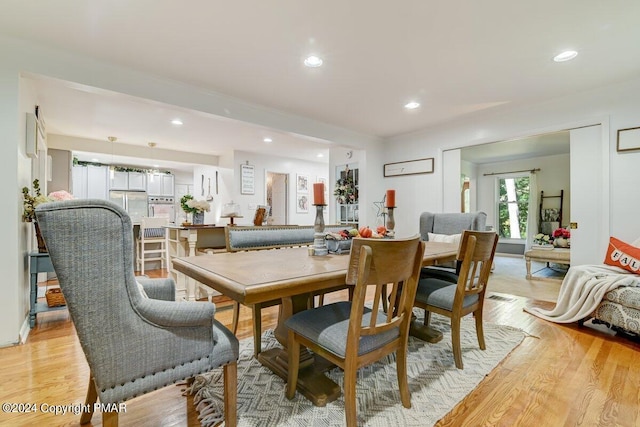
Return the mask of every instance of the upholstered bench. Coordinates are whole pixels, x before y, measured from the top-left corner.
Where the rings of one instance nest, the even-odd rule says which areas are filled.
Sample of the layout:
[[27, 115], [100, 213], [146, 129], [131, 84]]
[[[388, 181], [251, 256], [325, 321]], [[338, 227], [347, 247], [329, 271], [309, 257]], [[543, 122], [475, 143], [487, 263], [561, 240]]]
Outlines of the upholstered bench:
[[[227, 251], [232, 252], [270, 249], [288, 247], [311, 245], [314, 241], [314, 226], [288, 226], [229, 226], [225, 227], [225, 238]], [[343, 225], [330, 225], [325, 227], [324, 233], [339, 231], [347, 227]]]
[[526, 279], [530, 280], [536, 278], [531, 273], [531, 262], [532, 260], [550, 263], [551, 262], [569, 265], [570, 263], [570, 249], [557, 248], [549, 249], [534, 249], [527, 250], [524, 255], [526, 263]]

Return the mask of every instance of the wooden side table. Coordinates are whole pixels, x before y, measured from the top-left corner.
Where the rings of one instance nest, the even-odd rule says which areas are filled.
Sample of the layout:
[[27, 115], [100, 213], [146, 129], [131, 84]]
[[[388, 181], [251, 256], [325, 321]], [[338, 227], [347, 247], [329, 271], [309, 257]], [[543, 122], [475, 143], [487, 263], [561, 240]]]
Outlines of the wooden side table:
[[55, 272], [48, 253], [31, 252], [29, 255], [30, 259], [30, 305], [29, 318], [30, 328], [34, 328], [36, 321], [36, 317], [37, 313], [66, 309], [66, 306], [51, 307], [50, 308], [46, 302], [37, 302], [38, 295], [37, 280], [38, 273], [51, 272]]
[[525, 278], [529, 280], [536, 278], [531, 275], [531, 260], [533, 260], [550, 263], [551, 262], [562, 264], [570, 265], [570, 249], [556, 248], [551, 249], [531, 249], [525, 252], [526, 269], [527, 273]]

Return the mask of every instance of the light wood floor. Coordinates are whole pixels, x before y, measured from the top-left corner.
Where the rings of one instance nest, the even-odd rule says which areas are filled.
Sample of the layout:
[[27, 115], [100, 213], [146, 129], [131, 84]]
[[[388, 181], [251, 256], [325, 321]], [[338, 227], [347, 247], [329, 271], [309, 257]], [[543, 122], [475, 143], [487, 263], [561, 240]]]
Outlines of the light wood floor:
[[[543, 321], [522, 311], [522, 306], [531, 305], [551, 308], [554, 304], [500, 293], [497, 300], [489, 294], [485, 306], [485, 320], [523, 329], [529, 336], [468, 396], [436, 425], [444, 426], [640, 426], [640, 343], [613, 334], [601, 326], [557, 325]], [[88, 368], [67, 312], [63, 311], [39, 314], [37, 324], [25, 345], [0, 349], [0, 402], [37, 404], [38, 412], [25, 414], [0, 413], [0, 425], [15, 426], [40, 425], [70, 426], [79, 424], [79, 416], [73, 414], [57, 415], [42, 412], [42, 405], [66, 405], [84, 403], [88, 377]], [[182, 386], [174, 385], [128, 401], [125, 413], [119, 417], [122, 426], [200, 426], [190, 398], [181, 395]], [[244, 307], [241, 316], [239, 339], [251, 336], [250, 311]], [[219, 302], [216, 317], [229, 326], [232, 313], [227, 302]], [[263, 328], [273, 328], [277, 319], [277, 307], [263, 310]], [[525, 279], [501, 277], [497, 275], [490, 280], [507, 280], [517, 286], [524, 286]], [[95, 414], [92, 426], [101, 425], [100, 414]], [[165, 276], [163, 271], [150, 271], [149, 276]], [[345, 295], [333, 294], [330, 299], [336, 299]]]

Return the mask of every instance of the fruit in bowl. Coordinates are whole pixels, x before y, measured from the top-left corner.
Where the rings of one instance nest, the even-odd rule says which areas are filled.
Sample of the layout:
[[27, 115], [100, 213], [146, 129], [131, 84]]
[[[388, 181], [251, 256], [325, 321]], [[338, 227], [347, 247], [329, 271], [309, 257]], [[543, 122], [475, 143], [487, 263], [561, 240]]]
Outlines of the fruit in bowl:
[[356, 229], [348, 229], [350, 230], [345, 229], [338, 232], [330, 232], [326, 234], [326, 238], [333, 240], [348, 240], [358, 236], [358, 230]]

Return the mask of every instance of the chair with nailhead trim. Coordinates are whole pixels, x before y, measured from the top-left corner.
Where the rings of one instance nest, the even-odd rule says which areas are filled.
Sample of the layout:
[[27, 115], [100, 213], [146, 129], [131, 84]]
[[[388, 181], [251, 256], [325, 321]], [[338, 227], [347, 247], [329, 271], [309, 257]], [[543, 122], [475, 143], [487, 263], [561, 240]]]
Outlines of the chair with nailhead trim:
[[[91, 371], [86, 402], [91, 409], [98, 398], [105, 407], [117, 408], [121, 402], [222, 366], [224, 382], [224, 414], [226, 425], [236, 426], [238, 340], [228, 329], [214, 319], [215, 305], [209, 302], [175, 302], [175, 283], [170, 279], [151, 279], [134, 276], [134, 257], [132, 224], [129, 215], [115, 204], [104, 200], [84, 199], [41, 204], [37, 208], [36, 215], [73, 322]], [[103, 425], [118, 425], [118, 412], [112, 411], [102, 413]], [[93, 413], [82, 413], [81, 424], [90, 422]]]

